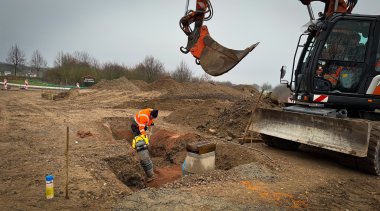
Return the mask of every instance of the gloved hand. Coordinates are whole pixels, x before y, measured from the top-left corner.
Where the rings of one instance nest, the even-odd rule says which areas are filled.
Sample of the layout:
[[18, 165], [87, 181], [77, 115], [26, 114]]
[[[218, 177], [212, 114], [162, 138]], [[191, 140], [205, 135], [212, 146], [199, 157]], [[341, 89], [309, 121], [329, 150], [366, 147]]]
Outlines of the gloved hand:
[[154, 126], [154, 122], [153, 124], [152, 122], [150, 126]]

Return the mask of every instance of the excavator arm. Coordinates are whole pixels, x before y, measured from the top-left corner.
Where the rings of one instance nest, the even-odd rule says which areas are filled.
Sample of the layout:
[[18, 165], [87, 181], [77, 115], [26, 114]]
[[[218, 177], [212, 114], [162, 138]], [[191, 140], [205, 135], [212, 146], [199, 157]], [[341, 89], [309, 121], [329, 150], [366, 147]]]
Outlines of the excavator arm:
[[334, 12], [341, 13], [346, 13], [350, 14], [357, 3], [358, 0], [300, 0], [302, 4], [307, 5], [314, 1], [319, 1], [325, 3], [324, 14], [327, 17], [331, 16]]
[[[211, 37], [207, 27], [207, 26], [202, 23], [211, 19], [213, 15], [213, 9], [210, 0], [196, 0], [196, 11], [188, 10], [189, 0], [187, 0], [185, 15], [179, 20], [180, 27], [187, 36], [188, 40], [186, 47], [180, 47], [181, 52], [186, 54], [190, 52], [196, 59], [196, 64], [201, 65], [205, 72], [213, 76], [219, 76], [229, 71], [235, 66], [249, 53], [260, 43], [254, 44], [244, 50], [235, 50], [227, 48], [219, 44]], [[190, 28], [193, 23], [194, 27]]]
[[[179, 22], [180, 27], [188, 38], [186, 47], [181, 47], [180, 49], [182, 53], [186, 54], [190, 52], [195, 58], [196, 64], [201, 65], [205, 72], [213, 76], [219, 76], [229, 71], [234, 67], [259, 44], [259, 42], [254, 44], [243, 50], [235, 50], [227, 48], [217, 42], [211, 37], [207, 27], [207, 26], [202, 23], [211, 19], [213, 15], [213, 9], [210, 0], [196, 0], [196, 5], [195, 10], [189, 10], [189, 0], [187, 0], [185, 13]], [[323, 16], [327, 17], [331, 16], [334, 12], [343, 13], [351, 13], [357, 2], [357, 0], [300, 0], [302, 4], [309, 6], [312, 1], [318, 1], [326, 3]]]

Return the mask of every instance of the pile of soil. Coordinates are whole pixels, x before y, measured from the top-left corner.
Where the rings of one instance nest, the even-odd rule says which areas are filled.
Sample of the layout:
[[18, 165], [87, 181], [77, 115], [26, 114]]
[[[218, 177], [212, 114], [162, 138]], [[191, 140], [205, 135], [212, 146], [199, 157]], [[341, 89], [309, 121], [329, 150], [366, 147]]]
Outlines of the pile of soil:
[[147, 81], [139, 80], [131, 80], [132, 83], [136, 86], [142, 91], [150, 91], [151, 89], [149, 83], [145, 82]]
[[171, 94], [178, 93], [179, 93], [185, 90], [185, 89], [182, 84], [177, 82], [174, 80], [170, 78], [165, 78], [163, 79], [157, 80], [151, 83], [150, 85], [150, 89], [152, 90], [161, 91], [165, 91]]
[[[228, 144], [221, 142], [216, 142], [215, 161], [216, 170], [210, 171], [195, 175], [191, 175], [181, 178], [181, 166], [187, 156], [186, 145], [190, 143], [205, 141], [212, 141], [198, 134], [190, 133], [182, 135], [166, 130], [158, 130], [151, 138], [149, 150], [151, 156], [154, 164], [154, 169], [157, 179], [150, 184], [148, 182], [147, 186], [152, 187], [157, 187], [161, 186], [178, 188], [176, 187], [202, 185], [219, 181], [228, 181], [232, 179], [236, 179], [241, 178], [241, 172], [254, 167], [249, 167], [238, 169], [236, 171], [236, 167], [251, 164], [256, 166], [257, 171], [252, 172], [249, 178], [268, 177], [272, 177], [272, 174], [263, 170], [264, 167], [259, 168], [258, 165], [266, 165], [257, 159], [257, 155], [249, 149], [233, 144]], [[165, 184], [172, 181], [174, 183]], [[235, 169], [232, 171], [228, 170]]]
[[[208, 132], [211, 130], [219, 137], [230, 137], [227, 139], [233, 139], [242, 136], [247, 125], [253, 109], [258, 97], [256, 98], [246, 99], [242, 99], [238, 101], [229, 103], [223, 103], [218, 102], [212, 103], [205, 101], [205, 103], [185, 107], [175, 111], [165, 118], [166, 121], [177, 124], [181, 124], [194, 127], [203, 132]], [[260, 103], [260, 107], [277, 107], [277, 105], [272, 103], [269, 99], [263, 98]], [[256, 133], [253, 138], [259, 138]]]
[[102, 80], [98, 83], [91, 87], [91, 88], [101, 90], [114, 90], [133, 91], [140, 91], [139, 87], [138, 87], [133, 83], [126, 78], [124, 77], [120, 77], [120, 78], [112, 80]]
[[182, 164], [186, 156], [186, 144], [196, 142], [205, 141], [206, 139], [197, 134], [189, 133], [182, 135], [166, 130], [160, 130], [156, 132], [151, 136], [150, 147], [149, 151], [152, 157], [161, 157], [166, 164], [175, 164], [177, 165]]
[[171, 113], [165, 120], [172, 123], [184, 125], [189, 126], [196, 128], [202, 126], [202, 125], [206, 126], [215, 118], [219, 117], [223, 112], [231, 107], [232, 103], [228, 101], [224, 101], [212, 99], [206, 100], [193, 102], [188, 104], [182, 103], [182, 107]]
[[[168, 81], [162, 81], [160, 80], [155, 82], [155, 86], [151, 86], [153, 90], [156, 86], [162, 89], [167, 90], [167, 94], [161, 97], [163, 98], [170, 99], [222, 99], [227, 100], [234, 101], [251, 97], [251, 92], [243, 91], [229, 86], [206, 82], [192, 83], [189, 82], [185, 83], [178, 83], [172, 80], [170, 84]], [[162, 85], [163, 86], [157, 86], [157, 85]]]

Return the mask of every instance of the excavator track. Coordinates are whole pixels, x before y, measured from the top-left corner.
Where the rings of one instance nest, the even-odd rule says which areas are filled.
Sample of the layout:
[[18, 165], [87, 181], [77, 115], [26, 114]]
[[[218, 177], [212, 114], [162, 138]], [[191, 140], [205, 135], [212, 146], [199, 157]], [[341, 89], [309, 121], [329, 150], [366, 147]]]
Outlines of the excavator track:
[[361, 158], [357, 158], [357, 165], [358, 169], [364, 172], [380, 176], [380, 123], [378, 123], [373, 125], [370, 136], [369, 144], [368, 148], [367, 157]]

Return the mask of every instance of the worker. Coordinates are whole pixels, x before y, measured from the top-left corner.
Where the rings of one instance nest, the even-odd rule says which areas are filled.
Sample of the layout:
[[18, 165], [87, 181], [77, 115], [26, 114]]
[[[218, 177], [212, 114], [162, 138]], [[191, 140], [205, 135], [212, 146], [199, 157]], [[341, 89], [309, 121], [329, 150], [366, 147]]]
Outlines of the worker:
[[340, 74], [343, 70], [344, 68], [343, 66], [339, 66], [333, 65], [332, 68], [333, 68], [332, 71], [331, 71], [327, 74], [325, 74], [323, 75], [324, 79], [328, 80], [331, 83], [332, 87], [332, 88], [336, 88]]
[[80, 85], [78, 81], [76, 84], [77, 89], [78, 88], [80, 88]]
[[316, 72], [316, 77], [323, 77], [323, 70], [322, 65], [318, 64], [318, 66]]
[[158, 110], [156, 109], [147, 108], [140, 111], [134, 115], [131, 126], [132, 132], [136, 137], [132, 140], [132, 148], [136, 150], [139, 156], [140, 162], [144, 170], [147, 177], [147, 183], [155, 179], [153, 168], [153, 164], [150, 158], [148, 149], [149, 143], [149, 139], [146, 133], [148, 126], [154, 126], [153, 119], [157, 118], [158, 114]]
[[4, 88], [6, 91], [8, 88], [8, 83], [6, 78], [4, 78], [4, 84], [3, 82]]
[[158, 110], [156, 109], [147, 108], [142, 110], [141, 110], [137, 113], [135, 115], [132, 119], [131, 129], [134, 136], [138, 136], [141, 134], [147, 136], [146, 131], [148, 128], [148, 126], [154, 126], [153, 119], [156, 119], [158, 115]]
[[25, 79], [24, 84], [24, 89], [27, 90], [28, 88], [28, 84], [29, 84], [27, 79]]

